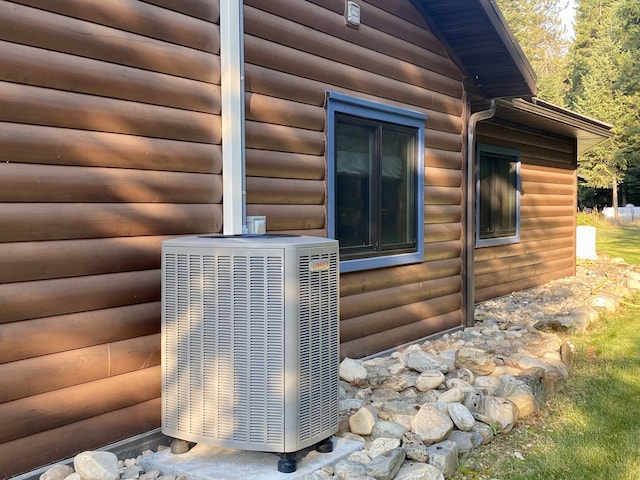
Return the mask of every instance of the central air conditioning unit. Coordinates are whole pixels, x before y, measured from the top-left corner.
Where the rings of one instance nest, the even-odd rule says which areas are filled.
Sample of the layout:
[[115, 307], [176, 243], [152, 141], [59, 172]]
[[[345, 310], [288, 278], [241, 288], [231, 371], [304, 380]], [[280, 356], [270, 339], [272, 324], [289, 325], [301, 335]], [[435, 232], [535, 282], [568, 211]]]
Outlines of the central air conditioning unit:
[[325, 451], [332, 451], [331, 437], [338, 429], [339, 305], [339, 273], [338, 242], [330, 239], [289, 235], [242, 235], [238, 236], [197, 236], [172, 239], [162, 243], [162, 433], [177, 438], [216, 446], [279, 453], [278, 471], [294, 472], [299, 451], [312, 447]]

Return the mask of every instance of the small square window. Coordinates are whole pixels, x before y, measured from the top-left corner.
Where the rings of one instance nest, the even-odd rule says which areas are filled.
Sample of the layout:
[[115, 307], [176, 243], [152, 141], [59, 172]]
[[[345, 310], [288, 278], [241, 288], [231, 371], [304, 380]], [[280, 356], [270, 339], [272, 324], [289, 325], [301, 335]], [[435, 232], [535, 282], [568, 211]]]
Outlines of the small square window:
[[329, 175], [328, 228], [330, 237], [340, 241], [341, 271], [349, 271], [423, 261], [423, 214], [424, 124], [427, 116], [421, 113], [361, 100], [330, 92], [328, 96], [328, 164]]
[[500, 147], [480, 144], [478, 147], [477, 160], [476, 198], [476, 246], [483, 246], [499, 245], [519, 242], [520, 226], [520, 159], [517, 151]]

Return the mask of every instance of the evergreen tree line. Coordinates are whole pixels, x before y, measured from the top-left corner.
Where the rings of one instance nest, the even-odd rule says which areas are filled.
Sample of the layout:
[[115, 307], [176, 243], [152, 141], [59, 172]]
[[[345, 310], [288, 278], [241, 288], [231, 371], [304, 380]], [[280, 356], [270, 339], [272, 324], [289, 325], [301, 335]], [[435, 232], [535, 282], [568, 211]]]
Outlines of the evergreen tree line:
[[578, 173], [580, 182], [579, 204], [586, 207], [632, 203], [640, 206], [640, 0], [576, 0], [576, 15], [573, 35], [569, 37], [560, 19], [560, 13], [568, 0], [498, 0], [499, 7], [537, 74], [540, 98], [613, 125], [614, 137], [582, 155], [579, 160]]

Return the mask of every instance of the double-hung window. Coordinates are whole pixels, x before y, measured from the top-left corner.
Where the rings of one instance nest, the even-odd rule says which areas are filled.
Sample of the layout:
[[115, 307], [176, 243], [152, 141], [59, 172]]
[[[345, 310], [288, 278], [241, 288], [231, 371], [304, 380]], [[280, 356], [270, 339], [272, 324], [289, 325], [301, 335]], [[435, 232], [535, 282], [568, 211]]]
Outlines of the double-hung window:
[[520, 233], [520, 162], [519, 153], [515, 150], [489, 145], [479, 144], [477, 152], [476, 209], [476, 246], [500, 245], [518, 242]]
[[328, 126], [328, 237], [339, 239], [341, 268], [343, 272], [423, 261], [424, 169], [424, 129], [426, 114], [354, 98], [329, 91], [327, 98]]

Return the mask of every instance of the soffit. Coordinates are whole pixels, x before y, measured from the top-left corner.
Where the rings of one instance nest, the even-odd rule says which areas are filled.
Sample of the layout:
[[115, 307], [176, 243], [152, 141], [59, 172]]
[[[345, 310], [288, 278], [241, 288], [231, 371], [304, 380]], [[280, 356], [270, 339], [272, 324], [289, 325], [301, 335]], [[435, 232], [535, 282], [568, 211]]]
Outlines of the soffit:
[[411, 0], [437, 35], [444, 41], [470, 81], [480, 89], [487, 98], [522, 97], [531, 97], [537, 95], [536, 78], [534, 71], [493, 0]]

